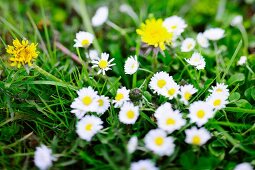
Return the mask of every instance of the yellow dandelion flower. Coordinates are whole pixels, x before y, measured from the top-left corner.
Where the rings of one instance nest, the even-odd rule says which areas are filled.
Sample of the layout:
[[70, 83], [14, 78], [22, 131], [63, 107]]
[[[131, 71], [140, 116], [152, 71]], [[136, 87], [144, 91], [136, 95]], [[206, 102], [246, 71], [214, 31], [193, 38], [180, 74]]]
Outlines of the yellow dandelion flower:
[[28, 41], [29, 40], [22, 40], [21, 43], [18, 39], [14, 39], [16, 40], [13, 40], [13, 44], [12, 46], [8, 45], [8, 46], [6, 49], [6, 51], [7, 53], [12, 55], [11, 59], [10, 57], [11, 65], [12, 66], [17, 66], [19, 69], [21, 66], [22, 65], [26, 65], [27, 63], [30, 67], [32, 65], [32, 61], [37, 58], [39, 53], [36, 48], [37, 48], [37, 44], [31, 43], [30, 45]]
[[153, 46], [156, 47], [160, 47], [161, 50], [165, 50], [165, 44], [167, 44], [171, 43], [172, 37], [172, 33], [169, 33], [165, 27], [163, 25], [163, 21], [162, 19], [158, 19], [152, 18], [146, 20], [144, 24], [143, 22], [140, 28], [136, 30], [137, 34], [140, 35], [143, 42]]

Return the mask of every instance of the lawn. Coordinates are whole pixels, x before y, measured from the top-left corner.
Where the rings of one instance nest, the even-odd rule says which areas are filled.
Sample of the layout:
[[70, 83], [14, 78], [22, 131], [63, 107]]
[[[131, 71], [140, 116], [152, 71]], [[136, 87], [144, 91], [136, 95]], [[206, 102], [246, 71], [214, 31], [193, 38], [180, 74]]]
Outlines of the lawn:
[[152, 170], [252, 170], [255, 165], [255, 0], [247, 0], [137, 0], [13, 0], [0, 2], [0, 104], [0, 169], [6, 170], [27, 169], [57, 169]]

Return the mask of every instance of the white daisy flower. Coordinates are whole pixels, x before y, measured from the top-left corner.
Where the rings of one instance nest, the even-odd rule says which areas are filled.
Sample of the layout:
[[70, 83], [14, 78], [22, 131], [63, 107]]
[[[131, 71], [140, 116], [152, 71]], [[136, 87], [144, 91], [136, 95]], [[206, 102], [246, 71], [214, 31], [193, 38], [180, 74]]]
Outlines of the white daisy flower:
[[125, 102], [121, 108], [120, 107], [119, 118], [120, 122], [124, 123], [125, 124], [134, 124], [136, 121], [139, 115], [139, 108], [138, 106], [134, 106], [134, 104], [130, 102]]
[[172, 16], [167, 18], [166, 18], [163, 23], [163, 27], [164, 26], [167, 28], [168, 32], [173, 33], [173, 36], [176, 37], [180, 36], [183, 31], [184, 33], [184, 29], [188, 26], [187, 25], [184, 20], [180, 17], [176, 16]]
[[155, 163], [148, 159], [146, 160], [141, 160], [137, 162], [132, 162], [131, 165], [130, 170], [158, 170], [158, 169], [155, 165]]
[[97, 101], [96, 100], [98, 96], [96, 91], [93, 90], [92, 87], [88, 86], [90, 87], [79, 89], [81, 90], [77, 91], [78, 97], [72, 102], [71, 107], [73, 110], [72, 109], [71, 113], [75, 113], [78, 119], [79, 118], [83, 117], [86, 112], [94, 112], [97, 105]]
[[222, 109], [226, 107], [226, 104], [228, 104], [227, 97], [228, 99], [228, 96], [221, 94], [217, 93], [213, 93], [207, 98], [206, 102], [210, 104], [210, 105], [213, 109], [218, 110]]
[[200, 70], [205, 68], [206, 62], [205, 64], [205, 60], [202, 55], [196, 52], [194, 52], [191, 57], [190, 59], [185, 59], [189, 64], [195, 67], [196, 67], [196, 69]]
[[196, 39], [199, 45], [204, 48], [208, 48], [209, 46], [209, 42], [207, 38], [202, 34], [204, 33], [198, 33], [197, 38]]
[[154, 115], [157, 119], [163, 115], [164, 114], [165, 114], [166, 109], [168, 112], [166, 113], [170, 112], [174, 112], [172, 108], [172, 105], [168, 102], [167, 102], [163, 104], [157, 108], [154, 114]]
[[196, 45], [196, 41], [192, 38], [187, 38], [184, 40], [183, 41], [181, 45], [181, 51], [184, 52], [189, 52], [194, 49], [195, 45]]
[[80, 138], [85, 140], [87, 141], [91, 141], [92, 137], [102, 129], [103, 127], [102, 125], [103, 123], [101, 119], [95, 116], [91, 115], [87, 115], [79, 121], [76, 125], [76, 131]]
[[206, 102], [201, 101], [197, 101], [191, 104], [190, 104], [188, 117], [190, 118], [191, 122], [195, 122], [199, 127], [203, 125], [208, 122], [208, 119], [212, 118], [214, 115], [213, 108]]
[[229, 89], [227, 88], [228, 86], [223, 83], [217, 83], [216, 86], [212, 86], [212, 89], [209, 89], [209, 92], [213, 93], [217, 93], [222, 95], [227, 96], [228, 99], [229, 93]]
[[224, 30], [220, 28], [211, 28], [209, 29], [204, 32], [204, 36], [208, 39], [214, 41], [216, 41], [222, 39], [224, 36], [225, 30]]
[[113, 62], [114, 58], [112, 58], [112, 59], [108, 61], [109, 57], [109, 54], [105, 53], [102, 53], [100, 58], [95, 59], [91, 61], [93, 64], [92, 68], [94, 68], [98, 67], [99, 68], [99, 72], [98, 70], [97, 74], [103, 73], [104, 76], [105, 74], [105, 72], [112, 69], [109, 67], [111, 67], [115, 65], [116, 64], [110, 64]]
[[196, 90], [193, 85], [189, 84], [187, 85], [181, 86], [180, 90], [181, 100], [185, 105], [188, 105], [188, 103], [192, 95], [197, 92], [197, 88]]
[[79, 31], [81, 32], [76, 33], [76, 39], [74, 40], [75, 42], [74, 47], [89, 47], [93, 41], [94, 39], [94, 35], [88, 32], [83, 31]]
[[236, 167], [232, 170], [253, 170], [253, 168], [251, 164], [247, 162], [242, 162], [244, 163], [241, 163], [235, 166]]
[[150, 81], [149, 86], [153, 91], [155, 93], [161, 94], [165, 93], [165, 86], [166, 88], [168, 83], [173, 81], [172, 77], [170, 77], [168, 73], [161, 71], [162, 72], [158, 72], [154, 74]]
[[146, 135], [144, 139], [145, 145], [146, 149], [147, 148], [156, 154], [160, 156], [164, 156], [165, 155], [170, 156], [174, 151], [175, 146], [174, 141], [175, 140], [171, 137], [167, 137], [167, 136], [166, 132], [160, 129], [152, 129], [154, 130], [150, 130]]
[[98, 114], [102, 114], [110, 107], [110, 103], [109, 98], [102, 95], [103, 96], [98, 96], [96, 100], [97, 102], [96, 111]]
[[231, 22], [231, 26], [236, 26], [241, 25], [243, 21], [243, 17], [240, 15], [238, 15], [234, 17]]
[[127, 147], [128, 153], [132, 154], [136, 149], [138, 145], [138, 138], [135, 136], [133, 136], [133, 138], [132, 136], [128, 142]]
[[89, 53], [87, 54], [87, 58], [90, 58], [91, 60], [95, 60], [99, 58], [99, 55], [97, 50], [89, 50]]
[[169, 82], [164, 89], [164, 92], [161, 94], [166, 97], [170, 100], [171, 100], [176, 97], [177, 97], [177, 95], [179, 92], [180, 87], [172, 78], [172, 81], [169, 81]]
[[101, 6], [103, 7], [99, 7], [96, 12], [94, 16], [93, 16], [91, 21], [92, 25], [96, 27], [99, 26], [100, 26], [107, 21], [108, 17], [108, 11], [109, 11], [107, 6]]
[[211, 136], [210, 132], [203, 127], [199, 129], [195, 128], [197, 127], [193, 127], [190, 129], [185, 130], [186, 138], [185, 137], [185, 142], [189, 144], [198, 145], [200, 146], [205, 144], [211, 137]]
[[138, 69], [139, 65], [139, 63], [137, 59], [137, 58], [136, 54], [134, 57], [130, 56], [126, 61], [124, 66], [125, 74], [129, 74], [131, 75], [135, 73]]
[[126, 87], [121, 87], [123, 88], [118, 89], [115, 97], [115, 100], [113, 100], [114, 105], [115, 109], [116, 107], [120, 107], [124, 104], [123, 103], [130, 100], [129, 95], [130, 90], [126, 89]]
[[177, 110], [175, 111], [171, 111], [167, 109], [157, 117], [157, 124], [160, 129], [164, 130], [168, 133], [172, 133], [174, 131], [179, 129], [186, 124], [186, 120], [182, 118], [182, 114]]
[[42, 145], [40, 147], [36, 147], [36, 150], [34, 154], [34, 162], [37, 167], [41, 170], [45, 170], [49, 169], [52, 165], [53, 163], [51, 162], [56, 161], [56, 156], [55, 158], [52, 154], [52, 150], [47, 147], [48, 146]]
[[241, 56], [238, 62], [237, 61], [237, 65], [241, 65], [240, 66], [245, 64], [247, 61], [247, 57], [245, 56]]

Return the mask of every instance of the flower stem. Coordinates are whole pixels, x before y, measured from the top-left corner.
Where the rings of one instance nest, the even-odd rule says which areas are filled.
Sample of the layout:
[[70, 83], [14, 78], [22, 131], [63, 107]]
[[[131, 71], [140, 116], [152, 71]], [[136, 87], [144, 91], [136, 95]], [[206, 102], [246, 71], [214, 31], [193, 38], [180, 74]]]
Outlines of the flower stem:
[[40, 67], [35, 64], [33, 64], [33, 67], [40, 73], [46, 77], [47, 77], [52, 80], [63, 83], [64, 82], [60, 79], [51, 74]]
[[133, 88], [137, 87], [136, 86], [137, 78], [137, 72], [133, 74], [132, 87]]

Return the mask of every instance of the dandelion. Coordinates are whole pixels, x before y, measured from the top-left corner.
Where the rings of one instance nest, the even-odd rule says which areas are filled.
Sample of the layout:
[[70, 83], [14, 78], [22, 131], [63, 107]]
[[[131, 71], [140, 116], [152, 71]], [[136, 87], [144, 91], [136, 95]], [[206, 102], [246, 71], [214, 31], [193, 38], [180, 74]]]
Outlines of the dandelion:
[[168, 32], [173, 33], [173, 37], [177, 37], [181, 35], [182, 31], [183, 33], [184, 31], [187, 26], [187, 25], [184, 20], [180, 17], [176, 16], [173, 16], [166, 18], [163, 23], [163, 25], [167, 28]]
[[165, 87], [167, 87], [167, 84], [173, 81], [172, 77], [169, 76], [168, 73], [167, 73], [163, 71], [159, 72], [158, 72], [154, 74], [150, 81], [149, 85], [151, 89], [152, 89], [154, 93], [162, 94], [165, 93]]
[[39, 53], [37, 50], [37, 44], [31, 43], [30, 45], [28, 41], [29, 40], [22, 40], [21, 43], [18, 39], [14, 39], [16, 40], [13, 40], [13, 44], [12, 46], [10, 45], [7, 46], [6, 51], [9, 54], [13, 56], [8, 59], [12, 62], [11, 65], [11, 66], [19, 68], [22, 66], [26, 65], [31, 66], [33, 61], [38, 57]]
[[134, 106], [134, 104], [130, 102], [125, 102], [121, 108], [120, 107], [119, 118], [120, 122], [124, 123], [125, 124], [134, 124], [136, 121], [139, 115], [139, 108], [138, 106]]
[[114, 107], [120, 107], [124, 104], [123, 103], [130, 100], [129, 95], [130, 90], [126, 89], [126, 87], [121, 87], [123, 88], [118, 89], [115, 97], [115, 100], [113, 100], [114, 105], [115, 103]]
[[247, 57], [245, 56], [241, 56], [237, 63], [237, 65], [241, 65], [240, 66], [244, 65], [247, 61]]
[[198, 33], [197, 38], [196, 39], [199, 45], [204, 48], [208, 48], [209, 46], [209, 42], [207, 38], [202, 34], [204, 33]]
[[129, 57], [126, 61], [124, 66], [125, 74], [129, 74], [131, 75], [133, 74], [138, 70], [139, 64], [138, 59], [137, 61], [137, 56], [135, 55], [134, 57], [132, 56]]
[[105, 53], [102, 53], [100, 59], [99, 57], [96, 59], [92, 60], [93, 65], [92, 68], [96, 68], [97, 67], [99, 68], [99, 72], [98, 70], [97, 74], [103, 73], [104, 76], [105, 74], [105, 72], [112, 69], [109, 67], [111, 67], [115, 65], [116, 64], [112, 64], [112, 63], [114, 59], [113, 57], [112, 59], [108, 61], [109, 57], [109, 54]]
[[190, 59], [185, 59], [189, 64], [193, 66], [197, 69], [199, 70], [204, 69], [206, 64], [204, 59], [203, 56], [200, 56], [202, 55], [196, 52], [194, 52], [191, 57]]
[[174, 112], [172, 108], [172, 105], [168, 102], [167, 102], [163, 104], [157, 108], [154, 114], [154, 115], [157, 119], [163, 115], [164, 114], [165, 114], [166, 109], [168, 112], [166, 113], [169, 113]]
[[158, 169], [155, 165], [155, 163], [148, 159], [146, 160], [141, 160], [137, 162], [132, 162], [131, 165], [130, 170], [158, 170]]
[[244, 163], [241, 163], [235, 166], [236, 167], [232, 170], [253, 170], [253, 168], [251, 164], [247, 162], [242, 162]]
[[95, 116], [91, 115], [87, 115], [79, 121], [76, 125], [76, 131], [80, 138], [83, 139], [87, 141], [91, 141], [92, 137], [102, 129], [103, 127], [102, 125], [103, 123], [101, 119]]
[[92, 18], [91, 22], [93, 26], [96, 26], [94, 27], [100, 26], [107, 21], [108, 17], [108, 11], [109, 11], [107, 6], [103, 6], [99, 8], [98, 8], [95, 14]]
[[202, 127], [203, 128], [198, 129], [195, 127], [193, 127], [190, 129], [185, 130], [186, 137], [185, 140], [186, 143], [200, 146], [205, 144], [211, 137], [211, 136], [210, 132], [206, 130], [206, 129]]
[[196, 41], [192, 38], [185, 38], [187, 39], [183, 40], [181, 47], [181, 51], [184, 52], [189, 52], [194, 49], [195, 45], [196, 45]]
[[110, 103], [109, 98], [102, 95], [103, 96], [98, 96], [96, 100], [97, 102], [96, 108], [95, 110], [98, 114], [102, 114], [110, 107]]
[[34, 154], [34, 162], [37, 167], [41, 170], [45, 170], [49, 169], [52, 165], [53, 164], [52, 161], [56, 161], [56, 156], [55, 158], [52, 154], [52, 150], [47, 147], [48, 146], [42, 145], [40, 147], [36, 147], [36, 150]]
[[206, 102], [201, 101], [197, 101], [193, 103], [192, 103], [189, 108], [189, 112], [188, 116], [191, 120], [191, 122], [195, 122], [199, 127], [203, 125], [208, 122], [208, 119], [212, 118], [214, 115], [213, 108]]
[[166, 132], [160, 129], [152, 129], [154, 130], [150, 130], [146, 135], [144, 139], [145, 145], [146, 149], [147, 148], [156, 154], [160, 156], [165, 156], [163, 155], [170, 156], [174, 151], [175, 146], [174, 142], [174, 139], [171, 137], [167, 137], [167, 136]]
[[209, 89], [209, 92], [213, 93], [217, 93], [222, 95], [227, 96], [228, 99], [229, 93], [229, 89], [227, 88], [228, 86], [223, 83], [217, 83], [216, 86], [212, 86], [212, 89]]
[[212, 41], [216, 41], [222, 39], [224, 37], [224, 33], [225, 31], [223, 29], [219, 28], [211, 28], [209, 29], [204, 32], [204, 36], [208, 39]]
[[141, 26], [139, 30], [138, 28], [136, 31], [138, 35], [140, 35], [143, 42], [149, 45], [151, 45], [155, 47], [159, 47], [161, 50], [165, 50], [165, 44], [169, 44], [171, 42], [172, 38], [172, 33], [169, 33], [167, 29], [163, 26], [163, 22], [162, 19], [158, 19], [152, 18], [151, 19], [147, 19]]
[[180, 86], [171, 78], [171, 79], [163, 90], [165, 91], [161, 94], [166, 97], [170, 100], [171, 100], [176, 97], [178, 96], [176, 95], [180, 92], [179, 91]]
[[188, 105], [188, 103], [193, 94], [197, 92], [197, 88], [196, 90], [193, 85], [189, 84], [187, 85], [181, 86], [180, 90], [181, 100], [185, 105]]
[[128, 142], [127, 147], [128, 153], [130, 153], [130, 154], [134, 152], [136, 150], [138, 143], [138, 138], [135, 136], [134, 136], [130, 138]]
[[76, 33], [76, 39], [74, 40], [75, 42], [74, 47], [85, 47], [85, 48], [89, 47], [92, 43], [94, 39], [94, 35], [88, 32], [83, 31], [79, 31], [81, 32]]
[[225, 108], [227, 103], [229, 102], [227, 100], [228, 96], [217, 93], [213, 93], [207, 98], [206, 102], [210, 104], [210, 105], [213, 109], [218, 110]]
[[231, 22], [231, 26], [236, 26], [241, 25], [243, 21], [243, 17], [240, 15], [238, 15], [234, 17]]

